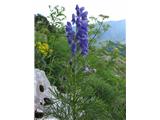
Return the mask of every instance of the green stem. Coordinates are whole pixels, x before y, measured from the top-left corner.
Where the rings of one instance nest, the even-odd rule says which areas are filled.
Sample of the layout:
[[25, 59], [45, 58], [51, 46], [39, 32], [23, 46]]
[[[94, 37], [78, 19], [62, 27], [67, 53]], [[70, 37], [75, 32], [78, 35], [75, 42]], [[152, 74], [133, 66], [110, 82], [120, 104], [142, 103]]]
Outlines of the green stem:
[[101, 28], [103, 23], [103, 20], [102, 20], [100, 25], [98, 29], [94, 35], [91, 39], [89, 45], [90, 48], [92, 42], [95, 38], [97, 36], [98, 32]]
[[74, 87], [74, 89], [73, 93], [74, 91], [73, 96], [73, 120], [76, 120], [76, 98], [77, 86], [76, 79], [77, 75], [76, 77], [77, 71], [76, 73], [77, 67], [77, 55], [75, 55], [74, 60], [74, 79], [73, 83]]

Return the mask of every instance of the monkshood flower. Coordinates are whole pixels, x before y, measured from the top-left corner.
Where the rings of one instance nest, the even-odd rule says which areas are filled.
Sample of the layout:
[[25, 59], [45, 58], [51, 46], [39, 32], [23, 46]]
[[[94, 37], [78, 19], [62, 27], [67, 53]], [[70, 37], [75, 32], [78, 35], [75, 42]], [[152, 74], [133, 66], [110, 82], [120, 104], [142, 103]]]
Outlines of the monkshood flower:
[[68, 43], [71, 47], [71, 43], [72, 44], [74, 37], [75, 33], [72, 28], [72, 26], [70, 22], [67, 22], [66, 28], [66, 32]]
[[[78, 5], [76, 5], [76, 15], [74, 14], [72, 14], [72, 21], [71, 19], [72, 24], [69, 22], [67, 22], [66, 28], [66, 32], [68, 43], [71, 49], [73, 55], [75, 54], [77, 50], [82, 50], [80, 51], [83, 56], [89, 55], [88, 54], [88, 20], [87, 18], [88, 12], [83, 10], [86, 8], [82, 7], [80, 9]], [[75, 25], [76, 25], [76, 30], [74, 31], [72, 26]]]

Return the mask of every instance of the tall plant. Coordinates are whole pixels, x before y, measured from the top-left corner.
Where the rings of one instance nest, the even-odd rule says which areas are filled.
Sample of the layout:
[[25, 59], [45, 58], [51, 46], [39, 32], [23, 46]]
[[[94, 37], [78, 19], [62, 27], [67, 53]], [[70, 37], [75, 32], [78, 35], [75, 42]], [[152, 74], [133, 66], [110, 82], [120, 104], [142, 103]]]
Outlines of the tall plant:
[[[89, 55], [88, 36], [88, 17], [87, 19], [88, 12], [83, 10], [85, 10], [85, 8], [84, 7], [80, 7], [76, 4], [76, 14], [72, 14], [72, 20], [71, 22], [67, 22], [66, 29], [66, 35], [71, 54], [71, 56], [69, 62], [64, 67], [65, 71], [66, 71], [63, 78], [63, 89], [65, 90], [60, 92], [55, 89], [51, 90], [53, 95], [52, 104], [46, 107], [47, 108], [46, 115], [47, 116], [53, 116], [61, 120], [98, 120], [98, 119], [102, 120], [108, 118], [109, 118], [106, 108], [107, 108], [103, 101], [95, 97], [95, 94], [93, 88], [88, 84], [91, 82], [90, 77], [94, 71], [92, 68], [88, 67], [87, 59], [88, 53]], [[75, 31], [73, 28], [74, 24], [76, 26]]]

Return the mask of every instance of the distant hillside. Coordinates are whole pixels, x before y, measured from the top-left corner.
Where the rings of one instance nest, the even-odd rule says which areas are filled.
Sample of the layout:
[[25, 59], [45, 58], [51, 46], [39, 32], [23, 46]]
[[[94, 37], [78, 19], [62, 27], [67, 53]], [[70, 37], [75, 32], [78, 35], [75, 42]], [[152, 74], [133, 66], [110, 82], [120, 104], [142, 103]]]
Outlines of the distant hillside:
[[104, 33], [101, 35], [100, 36], [97, 40], [98, 40], [98, 42], [106, 41], [107, 40], [112, 40], [110, 41], [125, 43], [126, 39], [126, 29], [125, 20], [120, 20], [118, 21], [110, 21], [106, 22], [107, 25], [107, 22], [110, 26], [109, 30]]

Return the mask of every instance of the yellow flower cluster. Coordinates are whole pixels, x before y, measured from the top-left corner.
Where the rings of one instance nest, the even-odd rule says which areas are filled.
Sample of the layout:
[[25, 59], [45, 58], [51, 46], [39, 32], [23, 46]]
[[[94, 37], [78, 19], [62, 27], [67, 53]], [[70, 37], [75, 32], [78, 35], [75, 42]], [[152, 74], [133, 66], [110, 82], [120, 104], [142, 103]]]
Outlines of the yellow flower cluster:
[[46, 56], [49, 52], [49, 47], [47, 43], [45, 43], [37, 42], [36, 45], [37, 49], [41, 52], [40, 53]]

